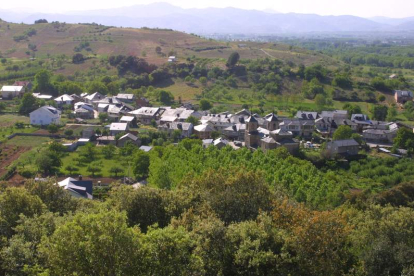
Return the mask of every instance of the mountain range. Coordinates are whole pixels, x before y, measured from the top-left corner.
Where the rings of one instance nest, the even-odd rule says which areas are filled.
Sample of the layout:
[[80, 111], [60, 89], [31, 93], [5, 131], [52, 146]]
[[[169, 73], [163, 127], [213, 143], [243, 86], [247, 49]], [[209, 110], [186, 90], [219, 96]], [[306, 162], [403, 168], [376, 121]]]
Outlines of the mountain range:
[[350, 15], [336, 16], [322, 16], [314, 14], [281, 13], [271, 10], [248, 10], [233, 8], [184, 9], [167, 3], [155, 3], [147, 5], [138, 5], [122, 8], [67, 12], [62, 14], [44, 13], [30, 13], [26, 11], [18, 11], [0, 10], [0, 18], [9, 22], [33, 24], [35, 20], [42, 18], [52, 21], [57, 21], [71, 23], [97, 23], [110, 26], [139, 28], [143, 27], [172, 29], [189, 33], [206, 34], [248, 34], [273, 35], [312, 33], [368, 32], [391, 32], [414, 31], [414, 17], [404, 18], [390, 18], [384, 17], [364, 18]]

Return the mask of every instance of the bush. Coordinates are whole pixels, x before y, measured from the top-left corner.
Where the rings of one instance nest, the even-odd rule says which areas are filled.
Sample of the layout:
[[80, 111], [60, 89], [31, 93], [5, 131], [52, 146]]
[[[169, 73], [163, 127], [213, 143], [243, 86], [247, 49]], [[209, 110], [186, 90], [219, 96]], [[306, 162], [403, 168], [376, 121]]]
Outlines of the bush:
[[73, 134], [73, 130], [69, 129], [65, 130], [64, 134], [67, 136], [72, 136]]
[[54, 134], [52, 133], [57, 133], [59, 129], [57, 125], [53, 124], [52, 124], [48, 126], [47, 129], [49, 133]]
[[28, 169], [24, 170], [23, 170], [18, 173], [25, 178], [28, 178], [29, 179], [34, 177], [36, 173], [30, 170], [26, 170]]

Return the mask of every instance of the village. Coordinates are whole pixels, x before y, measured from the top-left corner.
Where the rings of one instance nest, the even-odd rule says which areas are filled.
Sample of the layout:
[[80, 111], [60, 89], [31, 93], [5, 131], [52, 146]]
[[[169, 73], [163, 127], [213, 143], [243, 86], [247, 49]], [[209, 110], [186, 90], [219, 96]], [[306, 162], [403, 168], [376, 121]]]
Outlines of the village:
[[[236, 150], [245, 147], [252, 150], [260, 149], [266, 151], [282, 147], [292, 154], [297, 154], [300, 149], [319, 149], [324, 144], [325, 158], [351, 158], [358, 155], [363, 141], [365, 145], [397, 157], [406, 152], [402, 149], [396, 154], [390, 151], [399, 128], [408, 127], [395, 122], [378, 121], [372, 120], [365, 114], [350, 114], [345, 110], [329, 110], [320, 112], [306, 111], [298, 111], [293, 118], [282, 117], [272, 113], [262, 116], [244, 109], [234, 113], [224, 112], [213, 114], [208, 111], [202, 111], [191, 103], [185, 103], [176, 108], [165, 106], [153, 107], [145, 97], [136, 98], [134, 94], [121, 93], [115, 96], [107, 96], [97, 92], [91, 94], [85, 93], [78, 95], [62, 95], [55, 98], [39, 93], [31, 93], [34, 97], [40, 100], [53, 101], [54, 105], [45, 105], [29, 113], [30, 125], [46, 128], [51, 125], [62, 126], [62, 115], [64, 111], [72, 117], [77, 125], [85, 126], [78, 137], [66, 137], [62, 145], [69, 151], [74, 151], [79, 147], [91, 143], [97, 146], [111, 145], [121, 148], [129, 144], [133, 145], [146, 152], [150, 151], [154, 146], [143, 142], [138, 131], [140, 128], [151, 127], [176, 142], [186, 138], [200, 139], [204, 148], [212, 146], [220, 149], [228, 146]], [[78, 179], [68, 178], [58, 183], [68, 189], [75, 189], [74, 193], [81, 197], [92, 198], [92, 191], [86, 192], [85, 187], [89, 190], [93, 188], [92, 181], [82, 181], [82, 175]], [[22, 96], [31, 84], [27, 82], [17, 82], [12, 86], [3, 86], [1, 90], [2, 98], [10, 100]], [[350, 139], [332, 139], [334, 132], [342, 126], [348, 126], [354, 134]], [[409, 91], [395, 91], [395, 100], [398, 105], [413, 100], [413, 93]], [[101, 124], [97, 123], [96, 119], [101, 119]], [[102, 132], [98, 127], [104, 126]]]

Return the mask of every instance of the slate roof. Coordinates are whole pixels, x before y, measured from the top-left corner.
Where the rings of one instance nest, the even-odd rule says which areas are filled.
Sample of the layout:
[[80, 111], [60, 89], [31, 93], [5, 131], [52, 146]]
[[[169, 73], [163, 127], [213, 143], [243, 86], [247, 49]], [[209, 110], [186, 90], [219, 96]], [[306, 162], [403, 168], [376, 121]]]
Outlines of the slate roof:
[[260, 140], [262, 141], [262, 142], [270, 144], [276, 144], [277, 142], [271, 137], [267, 137]]
[[209, 125], [198, 125], [194, 127], [194, 130], [200, 132], [211, 132], [215, 130]]
[[246, 121], [246, 123], [251, 123], [252, 121], [252, 123], [256, 122], [257, 123], [258, 122], [256, 118], [254, 116], [250, 116]]
[[116, 96], [116, 97], [120, 99], [129, 100], [133, 100], [135, 98], [134, 94], [125, 94], [121, 93]]
[[315, 120], [319, 118], [319, 116], [317, 112], [300, 111], [297, 111], [297, 113], [295, 117], [301, 119]]
[[291, 136], [294, 134], [290, 131], [287, 131], [282, 129], [279, 129], [275, 130], [269, 133], [272, 134], [273, 134], [281, 136]]
[[409, 97], [413, 98], [413, 92], [411, 91], [406, 91], [396, 90], [395, 93], [396, 93], [398, 97]]
[[337, 140], [330, 142], [327, 143], [333, 145], [334, 145], [338, 147], [355, 146], [359, 146], [359, 143], [353, 139], [347, 139], [345, 140]]
[[93, 194], [93, 185], [92, 181], [79, 180], [69, 177], [62, 181], [58, 182], [58, 185], [66, 190], [68, 190], [75, 194], [85, 198], [92, 199], [93, 197], [92, 192]]
[[175, 130], [182, 130], [186, 131], [191, 129], [193, 126], [193, 124], [192, 123], [184, 122], [171, 122], [173, 123], [169, 123], [162, 125], [160, 125], [159, 128], [165, 128]]
[[278, 117], [273, 113], [270, 114], [265, 117], [266, 122], [267, 121], [270, 122], [276, 122], [278, 121]]
[[228, 145], [229, 141], [220, 137], [220, 138], [217, 139], [213, 141], [213, 144], [216, 146], [220, 144]]
[[139, 139], [138, 137], [130, 133], [126, 134], [118, 139], [120, 140], [127, 139], [127, 138], [131, 140], [136, 141]]

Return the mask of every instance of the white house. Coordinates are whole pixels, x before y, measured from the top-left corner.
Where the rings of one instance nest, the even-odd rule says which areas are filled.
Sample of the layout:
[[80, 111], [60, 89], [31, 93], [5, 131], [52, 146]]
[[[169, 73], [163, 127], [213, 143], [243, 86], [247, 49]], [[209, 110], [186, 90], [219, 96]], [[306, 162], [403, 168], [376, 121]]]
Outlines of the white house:
[[119, 100], [123, 102], [130, 103], [134, 101], [135, 99], [135, 95], [133, 94], [126, 94], [120, 93], [115, 97]]
[[93, 199], [93, 185], [92, 181], [86, 181], [81, 178], [77, 180], [73, 178], [69, 177], [57, 183], [59, 187], [60, 187], [69, 192], [70, 195], [76, 198], [80, 198]]
[[48, 95], [37, 93], [32, 93], [33, 96], [38, 99], [43, 100], [51, 100], [53, 97], [54, 96]]
[[112, 123], [110, 126], [110, 134], [111, 136], [115, 136], [116, 134], [121, 133], [127, 132], [129, 128], [127, 123]]
[[96, 92], [90, 95], [85, 96], [84, 98], [88, 103], [92, 103], [96, 101], [99, 101], [105, 98], [105, 96], [104, 96], [98, 92]]
[[69, 95], [65, 94], [60, 96], [56, 98], [55, 97], [55, 101], [59, 106], [66, 105], [71, 105], [74, 101], [73, 97], [72, 97]]
[[30, 113], [30, 123], [33, 125], [42, 125], [59, 124], [60, 122], [61, 115], [59, 110], [51, 106], [44, 106]]
[[168, 58], [168, 62], [173, 63], [171, 62], [176, 62], [176, 60], [177, 60], [175, 56], [171, 56]]
[[23, 95], [25, 91], [24, 86], [3, 86], [1, 90], [0, 91], [2, 95], [2, 99], [4, 100], [8, 99], [12, 99], [16, 97], [19, 97]]

